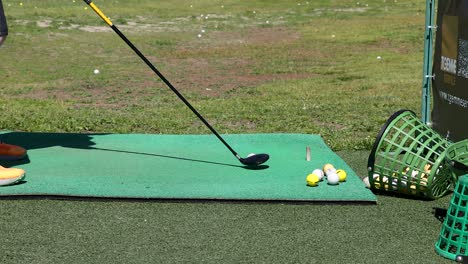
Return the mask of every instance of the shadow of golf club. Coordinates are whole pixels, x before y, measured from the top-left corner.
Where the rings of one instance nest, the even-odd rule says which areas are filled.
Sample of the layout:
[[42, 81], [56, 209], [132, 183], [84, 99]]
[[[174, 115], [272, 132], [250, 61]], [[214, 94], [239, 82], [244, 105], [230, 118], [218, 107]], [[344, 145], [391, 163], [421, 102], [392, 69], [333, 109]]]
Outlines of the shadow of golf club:
[[224, 163], [209, 161], [204, 160], [200, 160], [189, 158], [178, 157], [165, 155], [151, 153], [135, 152], [136, 151], [123, 150], [111, 149], [95, 147], [90, 147], [90, 149], [105, 151], [116, 152], [121, 153], [132, 154], [150, 156], [174, 159], [193, 162], [197, 162], [201, 163], [218, 165], [234, 167], [242, 168], [252, 170], [261, 170], [269, 168], [269, 166], [267, 165], [253, 166], [248, 166], [236, 165]]
[[[260, 170], [269, 168], [268, 165], [251, 166], [241, 165], [236, 165], [225, 163], [202, 160], [149, 153], [145, 153], [133, 151], [101, 148], [95, 146], [96, 144], [93, 140], [93, 136], [98, 136], [111, 135], [108, 133], [91, 133], [87, 134], [77, 133], [66, 133], [18, 132], [8, 132], [0, 134], [1, 141], [10, 144], [21, 146], [29, 150], [59, 146], [67, 148], [84, 149], [93, 149], [97, 150], [117, 152], [167, 158], [218, 165], [236, 167], [251, 170]], [[31, 163], [31, 161], [27, 155], [25, 158], [20, 160], [2, 161], [0, 165], [8, 167]]]

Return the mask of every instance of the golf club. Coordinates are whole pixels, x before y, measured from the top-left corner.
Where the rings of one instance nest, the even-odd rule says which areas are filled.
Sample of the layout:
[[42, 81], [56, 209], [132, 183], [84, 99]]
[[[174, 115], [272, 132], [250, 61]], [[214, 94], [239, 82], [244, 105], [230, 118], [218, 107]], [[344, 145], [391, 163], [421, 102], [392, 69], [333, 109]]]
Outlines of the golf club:
[[265, 162], [269, 159], [269, 154], [256, 154], [250, 155], [245, 158], [241, 158], [234, 150], [218, 133], [202, 116], [182, 95], [162, 74], [132, 43], [111, 21], [108, 17], [106, 17], [100, 9], [90, 0], [84, 0], [84, 2], [90, 6], [104, 21], [107, 24], [112, 28], [114, 32], [118, 34], [126, 43], [154, 72], [184, 103], [210, 130], [231, 152], [241, 163], [247, 166], [257, 166]]

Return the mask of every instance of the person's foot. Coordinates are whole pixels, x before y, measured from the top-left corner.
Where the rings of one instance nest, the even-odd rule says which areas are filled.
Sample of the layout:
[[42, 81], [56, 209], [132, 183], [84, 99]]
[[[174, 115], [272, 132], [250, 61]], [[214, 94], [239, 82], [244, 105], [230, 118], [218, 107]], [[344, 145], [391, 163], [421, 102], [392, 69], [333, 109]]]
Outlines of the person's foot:
[[0, 160], [18, 160], [22, 159], [26, 156], [27, 150], [22, 147], [14, 145], [4, 143], [0, 142]]
[[0, 186], [5, 186], [14, 184], [19, 182], [25, 178], [25, 172], [23, 169], [15, 168], [5, 168], [1, 166], [0, 167]]

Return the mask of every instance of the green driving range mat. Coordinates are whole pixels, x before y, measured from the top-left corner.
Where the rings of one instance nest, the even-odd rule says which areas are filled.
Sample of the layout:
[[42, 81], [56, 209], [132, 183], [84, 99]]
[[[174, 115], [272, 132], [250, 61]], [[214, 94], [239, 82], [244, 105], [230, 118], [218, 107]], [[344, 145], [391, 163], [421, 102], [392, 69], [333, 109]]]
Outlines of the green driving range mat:
[[[246, 134], [224, 135], [225, 140], [244, 158], [250, 153], [268, 153], [271, 159], [256, 169], [245, 168], [214, 135], [165, 135], [143, 134], [92, 134], [7, 132], [0, 135], [0, 139], [4, 142], [25, 147], [29, 153], [25, 160], [6, 163], [2, 162], [4, 166], [18, 167], [26, 170], [26, 179], [17, 185], [0, 187], [0, 196], [58, 196], [116, 198], [234, 200], [346, 202], [366, 202], [375, 203], [376, 198], [372, 192], [366, 188], [360, 179], [344, 161], [326, 146], [320, 136], [300, 134]], [[328, 185], [324, 180], [316, 187], [308, 187], [304, 178], [316, 168], [322, 168], [325, 163], [331, 163], [338, 169], [344, 169], [347, 173], [347, 181], [336, 186]], [[306, 146], [311, 149], [311, 161], [306, 160]]]

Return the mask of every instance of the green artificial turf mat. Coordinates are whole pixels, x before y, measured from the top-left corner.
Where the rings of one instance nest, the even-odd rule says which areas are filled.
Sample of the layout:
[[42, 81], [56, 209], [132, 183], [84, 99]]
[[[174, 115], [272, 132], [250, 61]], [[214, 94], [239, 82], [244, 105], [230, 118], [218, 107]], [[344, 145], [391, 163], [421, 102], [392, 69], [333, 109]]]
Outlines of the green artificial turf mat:
[[[28, 196], [32, 195], [119, 198], [176, 199], [232, 200], [291, 201], [347, 202], [366, 202], [375, 203], [376, 198], [372, 192], [366, 188], [360, 179], [342, 159], [327, 147], [320, 136], [300, 134], [258, 134], [224, 135], [225, 140], [245, 158], [250, 152], [270, 154], [270, 161], [256, 169], [245, 168], [214, 135], [164, 135], [142, 134], [82, 134], [60, 133], [30, 133], [8, 132], [1, 136], [2, 141], [23, 146], [28, 149], [28, 157], [25, 161], [5, 163], [3, 165], [23, 168], [27, 172], [25, 181], [19, 184], [0, 188], [0, 196]], [[329, 185], [324, 181], [317, 187], [306, 187], [305, 177], [314, 169], [322, 167], [326, 163], [332, 163], [336, 168], [344, 169], [348, 175], [347, 181], [336, 186]], [[311, 161], [306, 161], [306, 146], [311, 148]]]

